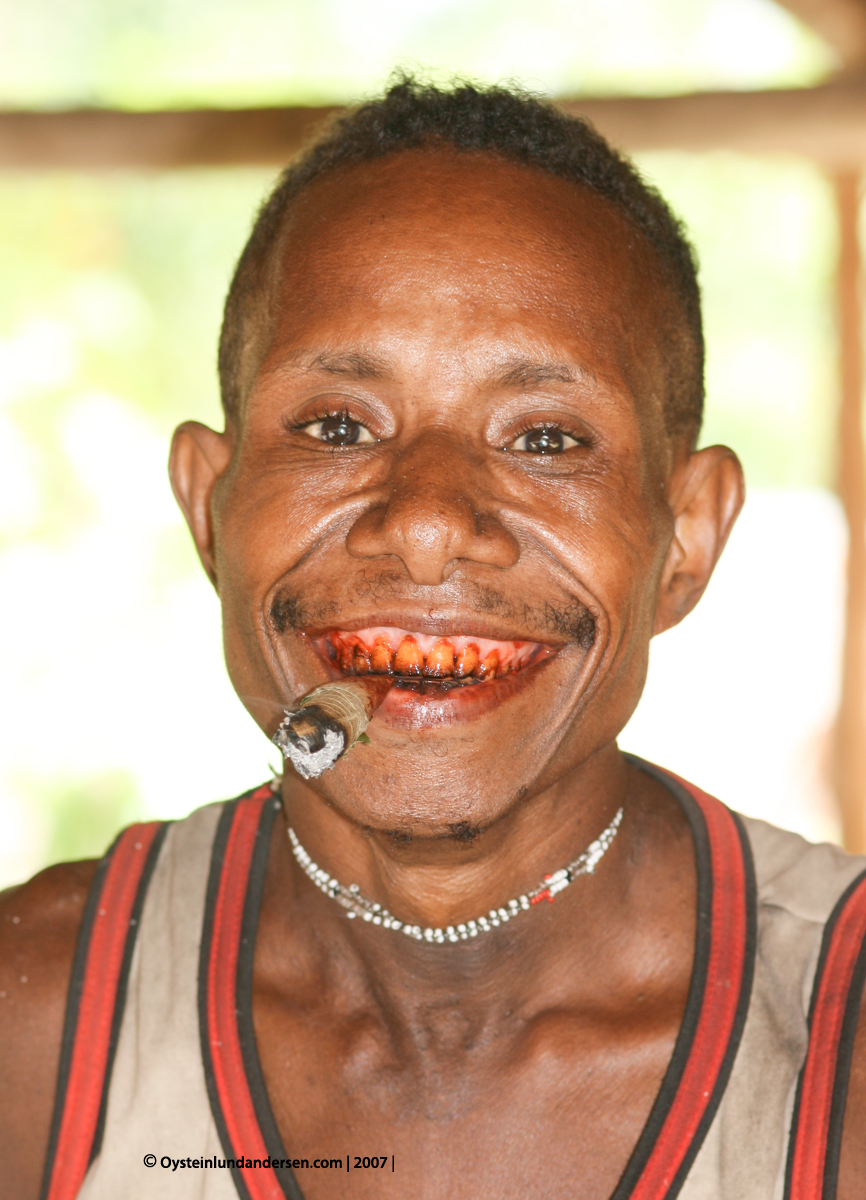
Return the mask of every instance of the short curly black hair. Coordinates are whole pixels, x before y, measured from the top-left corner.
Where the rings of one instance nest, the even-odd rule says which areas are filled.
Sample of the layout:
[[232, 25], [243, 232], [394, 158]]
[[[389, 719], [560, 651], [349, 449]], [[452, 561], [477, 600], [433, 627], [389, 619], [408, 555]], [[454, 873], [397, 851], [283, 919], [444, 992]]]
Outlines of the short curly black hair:
[[682, 226], [660, 194], [585, 121], [566, 115], [551, 104], [515, 88], [481, 87], [461, 82], [446, 90], [402, 75], [381, 98], [368, 102], [336, 120], [282, 175], [261, 209], [235, 271], [227, 297], [219, 347], [219, 376], [224, 409], [230, 420], [240, 415], [249, 372], [244, 369], [259, 345], [277, 272], [280, 237], [286, 213], [297, 196], [313, 181], [338, 168], [429, 145], [446, 145], [461, 151], [487, 153], [538, 169], [597, 193], [618, 209], [642, 234], [654, 253], [677, 314], [664, 336], [664, 355], [669, 375], [664, 420], [669, 433], [695, 443], [702, 419], [704, 395], [704, 345], [696, 256]]

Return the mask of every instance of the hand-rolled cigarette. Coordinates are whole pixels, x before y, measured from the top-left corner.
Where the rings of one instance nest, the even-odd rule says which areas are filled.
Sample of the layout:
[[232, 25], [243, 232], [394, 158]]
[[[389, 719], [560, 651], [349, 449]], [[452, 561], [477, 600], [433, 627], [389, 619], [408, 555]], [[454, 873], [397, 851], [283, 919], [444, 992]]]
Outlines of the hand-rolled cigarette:
[[315, 778], [334, 765], [362, 736], [373, 714], [382, 702], [392, 683], [391, 678], [380, 676], [366, 676], [326, 684], [313, 690], [300, 700], [295, 709], [285, 711], [285, 718], [271, 739], [303, 778]]

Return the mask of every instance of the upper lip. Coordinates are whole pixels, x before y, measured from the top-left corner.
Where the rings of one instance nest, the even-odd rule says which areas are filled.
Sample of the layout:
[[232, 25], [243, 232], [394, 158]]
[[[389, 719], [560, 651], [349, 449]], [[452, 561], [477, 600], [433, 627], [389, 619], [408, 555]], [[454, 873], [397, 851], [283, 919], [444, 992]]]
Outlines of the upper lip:
[[567, 639], [551, 637], [547, 630], [532, 630], [476, 613], [450, 611], [446, 614], [438, 610], [435, 614], [393, 609], [351, 617], [339, 617], [322, 626], [304, 628], [303, 632], [309, 636], [322, 636], [335, 631], [350, 632], [379, 627], [395, 627], [410, 633], [415, 632], [444, 637], [476, 637], [499, 641], [521, 641], [556, 646], [566, 646]]

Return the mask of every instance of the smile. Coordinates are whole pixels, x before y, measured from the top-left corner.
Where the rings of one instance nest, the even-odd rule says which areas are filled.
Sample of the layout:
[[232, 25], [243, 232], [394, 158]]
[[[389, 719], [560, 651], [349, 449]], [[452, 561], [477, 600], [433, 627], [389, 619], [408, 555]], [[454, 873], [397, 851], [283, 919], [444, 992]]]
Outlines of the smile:
[[372, 627], [354, 631], [333, 630], [313, 640], [319, 652], [343, 674], [348, 676], [373, 674], [393, 677], [395, 687], [419, 690], [427, 683], [443, 689], [481, 684], [522, 670], [554, 655], [558, 647], [528, 640], [496, 640], [468, 635], [441, 636], [409, 631], [394, 627]]

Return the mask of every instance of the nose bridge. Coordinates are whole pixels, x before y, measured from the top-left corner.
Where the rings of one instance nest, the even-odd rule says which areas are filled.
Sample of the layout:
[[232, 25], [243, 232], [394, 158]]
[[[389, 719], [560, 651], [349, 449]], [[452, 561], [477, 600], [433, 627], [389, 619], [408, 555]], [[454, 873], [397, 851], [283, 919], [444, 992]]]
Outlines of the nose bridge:
[[351, 553], [364, 558], [387, 554], [399, 556], [415, 583], [437, 584], [443, 582], [461, 559], [502, 566], [513, 565], [520, 553], [516, 541], [490, 509], [490, 497], [485, 495], [488, 476], [483, 459], [466, 440], [440, 430], [427, 430], [412, 441], [393, 462], [386, 499], [359, 519], [346, 542]]
[[427, 505], [446, 508], [453, 505], [459, 511], [473, 511], [473, 498], [483, 486], [484, 467], [481, 456], [472, 453], [465, 440], [456, 438], [444, 431], [434, 430], [417, 437], [394, 464], [390, 508], [408, 503], [414, 519], [419, 519]]
[[432, 560], [441, 558], [443, 567], [467, 550], [478, 533], [479, 516], [474, 502], [482, 484], [483, 467], [476, 457], [470, 454], [465, 444], [441, 431], [432, 431], [414, 440], [395, 465], [387, 508], [383, 516], [383, 531], [410, 553], [420, 553], [431, 559], [430, 566], [436, 571]]

